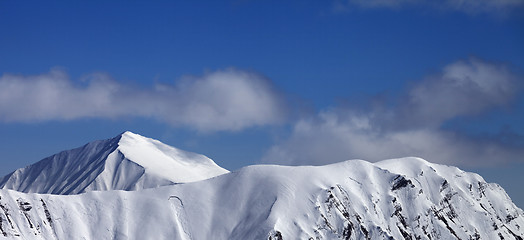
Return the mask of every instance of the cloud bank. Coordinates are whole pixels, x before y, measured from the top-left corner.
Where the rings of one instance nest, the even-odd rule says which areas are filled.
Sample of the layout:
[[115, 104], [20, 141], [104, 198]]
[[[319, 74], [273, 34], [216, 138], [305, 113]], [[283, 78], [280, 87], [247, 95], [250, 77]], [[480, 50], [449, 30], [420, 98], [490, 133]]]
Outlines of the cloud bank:
[[365, 8], [394, 8], [396, 9], [409, 6], [421, 6], [430, 7], [438, 9], [464, 12], [472, 14], [483, 13], [500, 13], [510, 11], [516, 8], [522, 8], [524, 5], [524, 0], [445, 0], [441, 1], [423, 0], [348, 0], [346, 1], [338, 1], [335, 6], [336, 10], [346, 10], [354, 6]]
[[506, 144], [495, 136], [490, 138], [473, 138], [448, 130], [443, 129], [442, 125], [448, 121], [459, 117], [472, 116], [507, 104], [516, 96], [519, 78], [508, 70], [505, 66], [489, 63], [476, 59], [467, 61], [459, 61], [446, 66], [438, 76], [429, 77], [415, 84], [392, 103], [376, 104], [364, 110], [360, 108], [340, 107], [321, 112], [316, 116], [303, 119], [296, 123], [289, 138], [272, 147], [262, 159], [263, 163], [281, 163], [293, 165], [311, 164], [318, 165], [352, 159], [361, 159], [373, 161], [399, 157], [414, 156], [421, 157], [433, 162], [457, 165], [488, 165], [502, 162], [524, 160], [524, 146]]
[[283, 96], [277, 91], [269, 80], [255, 73], [231, 69], [209, 73], [199, 77], [187, 77], [171, 85], [155, 85], [145, 89], [120, 83], [103, 74], [92, 74], [82, 83], [71, 81], [65, 72], [55, 69], [48, 73], [34, 76], [24, 76], [5, 74], [0, 77], [0, 122], [33, 122], [53, 120], [70, 120], [86, 118], [118, 119], [128, 117], [142, 117], [151, 118], [175, 126], [185, 126], [201, 131], [241, 130], [248, 127], [281, 123], [286, 117], [286, 104]]

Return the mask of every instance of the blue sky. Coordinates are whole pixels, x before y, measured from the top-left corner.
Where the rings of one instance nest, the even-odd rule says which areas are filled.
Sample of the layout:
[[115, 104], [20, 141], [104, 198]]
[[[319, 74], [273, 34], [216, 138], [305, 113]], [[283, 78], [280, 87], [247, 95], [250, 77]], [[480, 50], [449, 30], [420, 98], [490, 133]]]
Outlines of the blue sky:
[[93, 140], [111, 138], [127, 129], [183, 149], [205, 154], [222, 166], [232, 170], [255, 163], [304, 164], [324, 164], [356, 158], [372, 161], [405, 156], [419, 156], [433, 162], [455, 165], [479, 173], [489, 181], [501, 184], [520, 208], [524, 207], [524, 194], [516, 183], [523, 183], [524, 159], [524, 0], [447, 1], [372, 0], [296, 1], [116, 1], [91, 1], [82, 3], [67, 1], [8, 1], [0, 1], [0, 147], [3, 175], [62, 150], [73, 148]]

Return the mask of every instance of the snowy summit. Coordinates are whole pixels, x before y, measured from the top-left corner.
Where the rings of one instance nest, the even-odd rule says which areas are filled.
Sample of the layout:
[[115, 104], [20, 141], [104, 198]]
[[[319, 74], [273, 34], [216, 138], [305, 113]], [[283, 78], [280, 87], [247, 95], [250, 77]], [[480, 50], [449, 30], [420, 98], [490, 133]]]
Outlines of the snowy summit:
[[127, 132], [112, 139], [94, 142], [79, 148], [57, 154], [25, 168], [16, 171], [3, 178], [0, 193], [0, 239], [215, 239], [431, 239], [509, 239], [522, 240], [524, 236], [524, 212], [515, 205], [499, 185], [487, 182], [478, 174], [466, 172], [454, 167], [431, 163], [419, 158], [391, 159], [375, 163], [359, 160], [351, 160], [324, 166], [300, 166], [256, 165], [229, 172], [202, 155], [182, 151], [151, 139]]
[[184, 151], [167, 145], [157, 140], [147, 138], [131, 132], [127, 131], [111, 139], [91, 142], [81, 147], [56, 154], [27, 167], [19, 169], [1, 179], [0, 188], [30, 193], [73, 194], [99, 190], [134, 190], [202, 180], [229, 172], [217, 165], [210, 159], [203, 155]]

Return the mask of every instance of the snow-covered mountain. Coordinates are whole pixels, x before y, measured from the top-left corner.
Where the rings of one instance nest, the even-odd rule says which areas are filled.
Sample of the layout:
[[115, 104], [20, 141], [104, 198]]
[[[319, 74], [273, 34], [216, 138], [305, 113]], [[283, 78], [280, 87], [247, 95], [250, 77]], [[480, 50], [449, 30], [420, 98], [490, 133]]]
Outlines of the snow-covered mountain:
[[75, 195], [57, 195], [26, 193], [9, 190], [0, 190], [0, 239], [214, 239], [524, 239], [524, 212], [514, 205], [503, 189], [496, 184], [486, 183], [481, 176], [452, 167], [435, 164], [416, 158], [401, 158], [374, 163], [358, 160], [352, 160], [325, 166], [301, 166], [295, 167], [268, 165], [250, 166], [206, 180], [134, 191], [98, 191]]
[[164, 144], [159, 141], [141, 136], [130, 132], [125, 132], [114, 138], [92, 142], [78, 148], [62, 152], [44, 159], [32, 165], [19, 169], [0, 179], [0, 188], [30, 193], [73, 194], [99, 190], [134, 190], [202, 180], [229, 172], [218, 166], [210, 159], [203, 155], [183, 151]]

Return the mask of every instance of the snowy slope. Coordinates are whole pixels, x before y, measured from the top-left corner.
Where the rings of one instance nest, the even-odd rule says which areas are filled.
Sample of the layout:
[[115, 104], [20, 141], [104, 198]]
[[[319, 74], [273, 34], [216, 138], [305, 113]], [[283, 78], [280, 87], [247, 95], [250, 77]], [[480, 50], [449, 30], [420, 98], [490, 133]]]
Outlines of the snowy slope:
[[183, 151], [154, 140], [129, 132], [125, 132], [116, 137], [111, 139], [92, 142], [82, 147], [56, 154], [27, 167], [19, 169], [1, 179], [0, 180], [0, 189], [11, 189], [24, 192], [63, 194], [74, 194], [98, 190], [134, 190], [202, 180], [229, 172], [218, 166], [210, 159], [202, 155]]
[[135, 191], [101, 191], [75, 195], [62, 195], [30, 194], [0, 189], [0, 238], [13, 239], [251, 239], [522, 239], [524, 235], [524, 212], [515, 206], [500, 186], [486, 182], [477, 174], [465, 172], [457, 168], [429, 163], [419, 158], [404, 158], [384, 161], [374, 164], [365, 161], [353, 160], [325, 166], [303, 166], [295, 167], [264, 165], [251, 166], [207, 180]]

